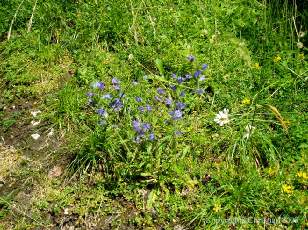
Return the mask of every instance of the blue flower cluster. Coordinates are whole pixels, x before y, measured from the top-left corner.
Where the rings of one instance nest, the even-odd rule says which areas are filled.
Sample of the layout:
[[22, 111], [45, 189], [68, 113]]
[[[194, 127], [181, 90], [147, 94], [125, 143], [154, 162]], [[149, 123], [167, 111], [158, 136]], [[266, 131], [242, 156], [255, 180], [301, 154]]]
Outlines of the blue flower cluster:
[[[107, 119], [109, 113], [117, 113], [123, 109], [125, 104], [126, 109], [124, 115], [127, 113], [128, 117], [131, 121], [131, 127], [135, 134], [134, 141], [136, 143], [141, 143], [145, 141], [154, 141], [156, 136], [155, 133], [155, 129], [159, 137], [162, 134], [154, 128], [159, 126], [147, 122], [155, 117], [162, 117], [162, 111], [165, 111], [169, 115], [169, 119], [163, 118], [164, 122], [160, 124], [171, 125], [175, 125], [172, 121], [176, 122], [184, 117], [187, 106], [184, 100], [187, 93], [182, 85], [187, 83], [194, 79], [197, 80], [197, 88], [194, 92], [198, 95], [205, 93], [204, 89], [200, 89], [198, 81], [204, 81], [206, 77], [202, 74], [207, 68], [208, 64], [203, 64], [200, 69], [198, 69], [191, 74], [187, 73], [181, 76], [177, 76], [175, 73], [171, 74], [171, 81], [167, 84], [162, 84], [157, 89], [151, 100], [149, 96], [145, 97], [137, 96], [127, 97], [121, 90], [121, 85], [119, 80], [115, 77], [111, 79], [111, 83], [106, 85], [102, 82], [98, 81], [91, 84], [93, 91], [87, 93], [88, 100], [88, 104], [97, 109], [96, 112], [100, 118], [100, 124], [104, 125], [108, 124]], [[191, 63], [197, 59], [192, 55], [189, 55], [186, 59]], [[135, 87], [140, 83], [134, 80], [131, 85]], [[175, 135], [177, 136], [183, 133], [180, 131], [176, 130]], [[102, 93], [109, 88], [110, 92]], [[143, 79], [148, 81], [148, 76]], [[131, 90], [132, 94], [134, 94], [134, 90]], [[152, 92], [149, 90], [145, 93], [147, 96], [147, 92]], [[163, 127], [159, 127], [160, 131]]]
[[150, 141], [152, 141], [156, 138], [155, 137], [154, 133], [151, 132], [151, 125], [148, 123], [143, 123], [138, 120], [133, 120], [132, 123], [133, 128], [137, 134], [136, 138], [135, 136], [135, 141], [136, 143], [140, 143], [144, 137], [145, 138], [147, 134]]
[[[104, 83], [99, 81], [98, 81], [91, 83], [91, 87], [94, 92], [89, 92], [85, 95], [88, 97], [88, 105], [90, 105], [94, 107], [99, 107], [96, 111], [98, 115], [102, 118], [106, 118], [108, 114], [106, 108], [100, 107], [103, 105], [101, 104], [108, 104], [107, 108], [108, 107], [113, 110], [117, 112], [121, 110], [122, 109], [124, 105], [122, 100], [121, 100], [124, 95], [123, 93], [119, 92], [121, 88], [120, 87], [120, 83], [116, 78], [112, 78], [111, 82], [113, 87], [115, 91], [111, 93], [102, 94], [103, 92], [106, 88]], [[109, 102], [107, 103], [103, 103], [101, 100], [105, 101], [109, 100]]]

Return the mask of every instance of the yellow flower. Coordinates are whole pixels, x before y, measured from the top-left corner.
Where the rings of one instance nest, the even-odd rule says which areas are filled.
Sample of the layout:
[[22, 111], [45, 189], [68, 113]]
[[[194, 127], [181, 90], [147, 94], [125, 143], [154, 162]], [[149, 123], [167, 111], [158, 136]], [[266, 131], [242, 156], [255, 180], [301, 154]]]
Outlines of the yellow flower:
[[270, 176], [274, 176], [277, 172], [277, 168], [273, 167], [269, 167], [268, 170], [269, 177]]
[[300, 53], [298, 56], [298, 57], [300, 60], [304, 60], [304, 53]]
[[281, 61], [282, 58], [278, 55], [274, 57], [274, 62], [279, 63], [277, 62]]
[[297, 174], [298, 177], [300, 177], [304, 179], [308, 179], [308, 176], [306, 172], [302, 172], [300, 170]]
[[259, 63], [255, 63], [254, 66], [255, 69], [260, 69], [261, 67]]
[[248, 98], [244, 98], [242, 101], [242, 104], [247, 105], [249, 105], [251, 102], [252, 101]]
[[219, 204], [214, 204], [213, 211], [215, 212], [219, 212], [221, 209], [221, 205]]
[[293, 186], [287, 184], [285, 184], [283, 185], [282, 186], [283, 193], [284, 192], [288, 194], [292, 194], [293, 192]]

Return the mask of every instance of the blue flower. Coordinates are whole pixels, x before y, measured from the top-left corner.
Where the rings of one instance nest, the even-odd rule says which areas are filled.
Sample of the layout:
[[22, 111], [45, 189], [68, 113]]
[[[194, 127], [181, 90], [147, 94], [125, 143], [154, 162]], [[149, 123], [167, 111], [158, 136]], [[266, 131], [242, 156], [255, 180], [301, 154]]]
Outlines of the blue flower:
[[165, 104], [168, 106], [170, 106], [172, 103], [172, 99], [170, 98], [166, 98], [165, 100]]
[[123, 105], [123, 104], [119, 98], [116, 98], [113, 102], [112, 101], [110, 105], [111, 107], [112, 108], [116, 111], [118, 111], [122, 109]]
[[136, 136], [134, 141], [139, 144], [139, 142], [140, 144], [142, 140], [142, 136], [138, 135], [139, 136]]
[[189, 74], [186, 74], [185, 77], [185, 79], [189, 80], [193, 77]]
[[181, 91], [180, 94], [181, 97], [184, 97], [185, 95], [185, 91]]
[[165, 90], [161, 88], [157, 88], [157, 93], [161, 95], [165, 94]]
[[142, 98], [140, 97], [135, 97], [136, 102], [142, 102]]
[[175, 135], [178, 136], [182, 135], [183, 133], [182, 132], [177, 130], [176, 132], [175, 130]]
[[172, 111], [169, 113], [172, 117], [173, 120], [177, 120], [181, 119], [183, 114], [181, 110], [175, 110], [173, 111]]
[[155, 97], [154, 95], [154, 99], [159, 102], [162, 102], [163, 101], [162, 98], [156, 95]]
[[147, 112], [148, 111], [152, 111], [152, 107], [150, 105], [146, 105]]
[[109, 94], [106, 94], [101, 97], [103, 99], [111, 99], [113, 97]]
[[180, 77], [177, 78], [177, 81], [180, 85], [184, 80], [184, 78], [180, 76]]
[[204, 89], [197, 89], [196, 92], [197, 94], [201, 95], [205, 92]]
[[138, 135], [138, 136], [142, 136], [151, 129], [151, 125], [148, 123], [141, 123], [141, 122], [137, 120], [133, 120], [132, 122], [132, 126], [135, 131]]
[[182, 110], [187, 106], [182, 102], [176, 102], [176, 109], [181, 110]]
[[113, 85], [119, 84], [119, 80], [118, 79], [114, 77], [113, 79], [112, 77], [112, 84], [115, 84]]
[[96, 82], [92, 83], [92, 85], [93, 88], [99, 88], [97, 89], [103, 90], [105, 88], [105, 84], [102, 82]]
[[205, 80], [205, 76], [203, 75], [201, 75], [199, 79], [199, 81], [204, 81]]
[[97, 110], [97, 113], [98, 115], [106, 117], [107, 116], [107, 112], [102, 108], [101, 108]]
[[150, 130], [151, 129], [151, 125], [148, 123], [143, 123], [142, 128], [144, 132], [146, 132]]
[[120, 90], [119, 80], [118, 79], [114, 77], [113, 79], [112, 77], [112, 83], [115, 90]]
[[201, 76], [202, 71], [198, 70], [194, 73], [194, 77], [197, 78], [200, 74]]
[[208, 67], [208, 65], [207, 64], [203, 64], [202, 67], [202, 71], [206, 70]]
[[172, 72], [171, 77], [175, 79], [177, 78], [177, 75], [174, 73], [173, 74]]
[[118, 85], [113, 85], [114, 89], [116, 90], [120, 90], [120, 86]]
[[170, 88], [174, 91], [176, 91], [176, 85], [171, 85]]
[[187, 58], [188, 60], [188, 61], [192, 62], [196, 59], [195, 58], [194, 56], [190, 54]]
[[137, 133], [141, 133], [142, 132], [141, 123], [137, 120], [133, 120], [132, 123], [133, 128]]
[[95, 94], [91, 92], [89, 92], [85, 95], [88, 97], [93, 97]]
[[149, 140], [151, 141], [155, 140], [155, 137], [154, 133], [150, 133], [149, 136]]
[[139, 106], [138, 109], [140, 112], [144, 112], [145, 110], [143, 106]]

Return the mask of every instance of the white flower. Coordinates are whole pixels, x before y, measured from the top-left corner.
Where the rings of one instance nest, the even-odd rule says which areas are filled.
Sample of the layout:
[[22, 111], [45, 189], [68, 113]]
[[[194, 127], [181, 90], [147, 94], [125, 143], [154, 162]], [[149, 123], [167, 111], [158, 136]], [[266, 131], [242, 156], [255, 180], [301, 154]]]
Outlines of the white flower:
[[301, 38], [305, 36], [305, 32], [301, 31], [300, 31], [298, 35], [300, 38]]
[[217, 113], [215, 119], [213, 120], [217, 123], [221, 126], [222, 126], [230, 122], [229, 117], [229, 110], [225, 108], [223, 111], [219, 111], [218, 115]]
[[128, 56], [128, 60], [133, 60], [134, 59], [134, 55], [133, 54], [129, 54]]
[[34, 140], [38, 140], [40, 137], [40, 135], [36, 133], [37, 134], [32, 134], [31, 136]]
[[247, 139], [251, 136], [254, 131], [255, 127], [249, 124], [245, 127], [245, 132], [243, 136], [244, 140], [246, 137]]
[[298, 48], [301, 49], [305, 46], [304, 45], [302, 42], [298, 42], [297, 45]]
[[34, 117], [38, 116], [36, 115], [42, 112], [39, 110], [35, 111], [31, 111], [32, 116]]

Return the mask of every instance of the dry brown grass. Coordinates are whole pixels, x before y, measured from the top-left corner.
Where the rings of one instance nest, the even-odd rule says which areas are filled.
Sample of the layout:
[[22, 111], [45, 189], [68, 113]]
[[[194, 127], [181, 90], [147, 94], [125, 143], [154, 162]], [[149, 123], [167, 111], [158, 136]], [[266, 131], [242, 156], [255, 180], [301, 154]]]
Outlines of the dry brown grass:
[[20, 163], [24, 158], [24, 156], [18, 152], [15, 148], [10, 146], [6, 146], [0, 143], [0, 181], [2, 181], [7, 177], [11, 175], [14, 171], [16, 171]]

